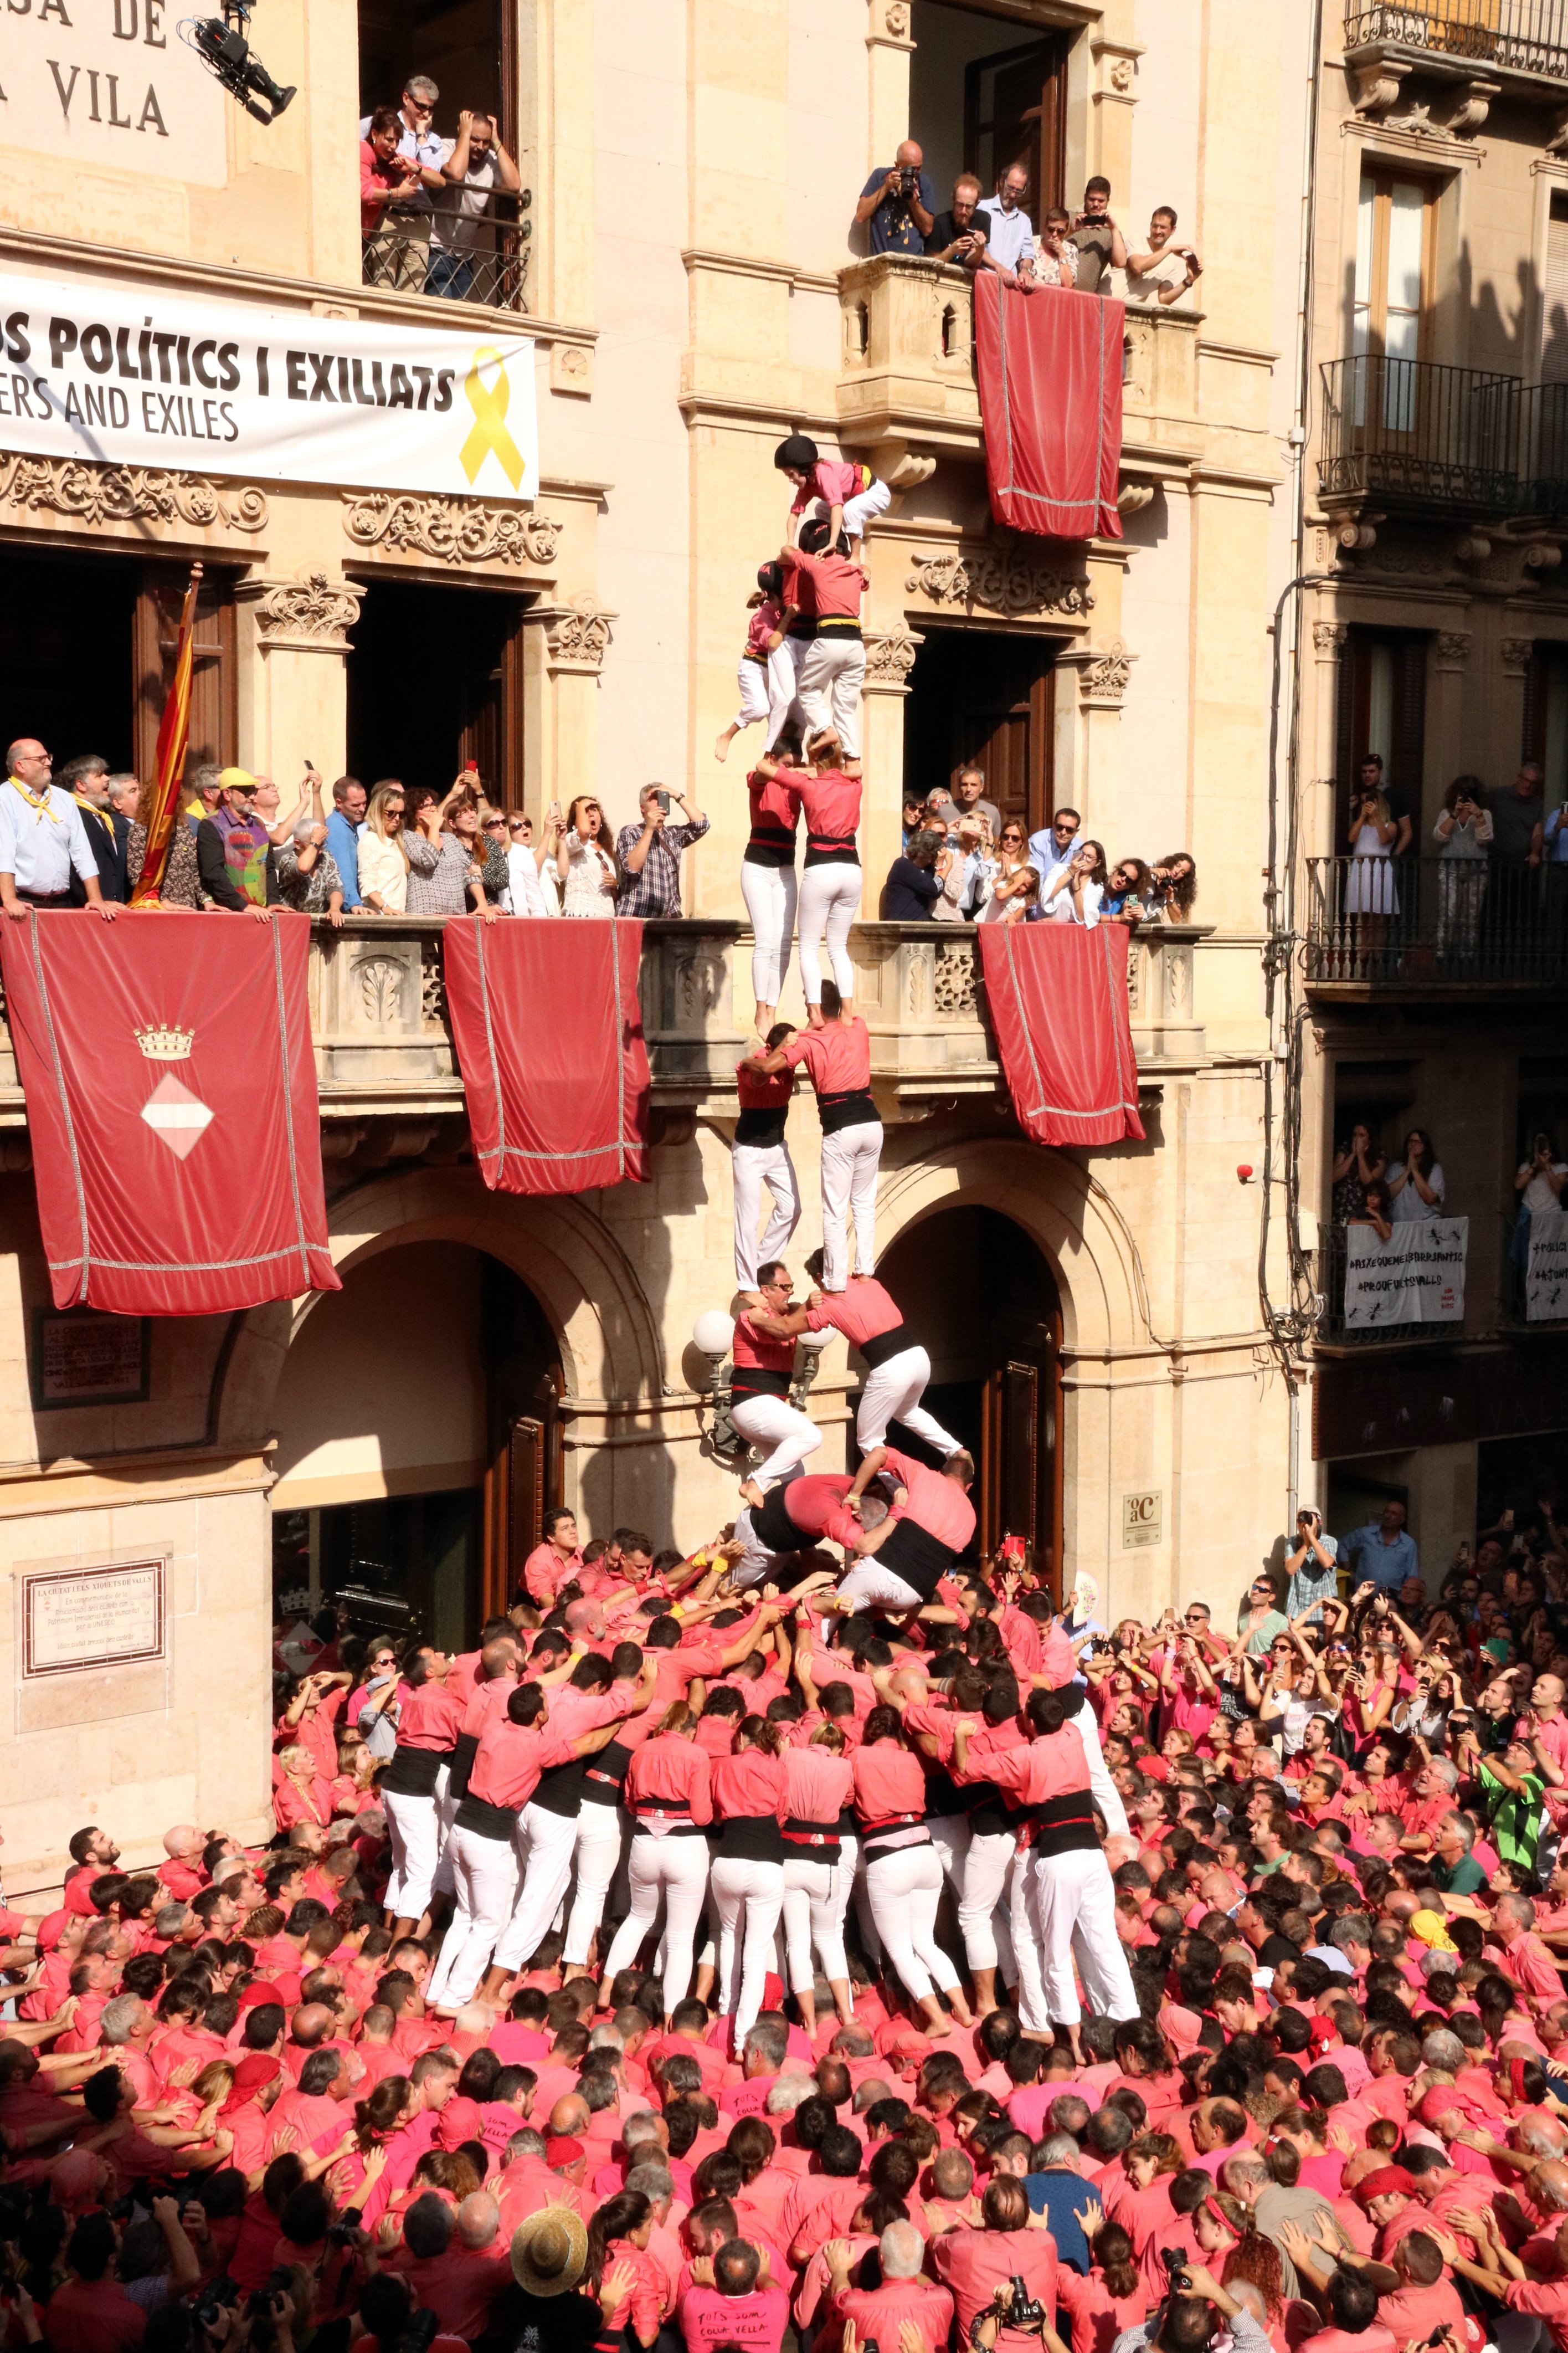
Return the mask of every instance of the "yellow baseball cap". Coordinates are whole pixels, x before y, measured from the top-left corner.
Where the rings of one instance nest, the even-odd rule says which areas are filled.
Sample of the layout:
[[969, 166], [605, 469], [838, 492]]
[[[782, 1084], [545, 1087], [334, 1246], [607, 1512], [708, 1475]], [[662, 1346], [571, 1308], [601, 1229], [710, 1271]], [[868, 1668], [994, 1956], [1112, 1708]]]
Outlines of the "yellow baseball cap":
[[253, 775], [238, 766], [227, 766], [219, 771], [217, 782], [224, 790], [253, 791], [256, 787], [258, 780]]

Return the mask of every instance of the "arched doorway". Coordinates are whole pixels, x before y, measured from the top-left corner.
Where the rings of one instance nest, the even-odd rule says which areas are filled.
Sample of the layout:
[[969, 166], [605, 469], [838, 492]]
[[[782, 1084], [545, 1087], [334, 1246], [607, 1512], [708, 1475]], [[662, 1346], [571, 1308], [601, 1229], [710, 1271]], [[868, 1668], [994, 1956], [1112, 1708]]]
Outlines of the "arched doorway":
[[307, 1588], [325, 1599], [349, 1590], [367, 1628], [421, 1633], [448, 1650], [468, 1647], [483, 1619], [506, 1605], [545, 1505], [562, 1492], [557, 1406], [563, 1384], [557, 1340], [533, 1293], [508, 1266], [465, 1243], [425, 1241], [377, 1252], [347, 1270], [342, 1292], [320, 1298], [292, 1340], [276, 1398], [278, 1482], [273, 1492], [274, 1577], [278, 1592]]
[[[1059, 1588], [1062, 1515], [1060, 1419], [1061, 1305], [1055, 1277], [1040, 1249], [1012, 1219], [982, 1205], [959, 1205], [934, 1212], [904, 1229], [883, 1255], [878, 1271], [933, 1362], [928, 1404], [938, 1419], [971, 1449], [979, 1469], [975, 1494], [980, 1547], [991, 1553], [1007, 1532], [1023, 1535], [1036, 1565], [1056, 1591]], [[900, 1441], [918, 1455], [925, 1451], [905, 1433]]]

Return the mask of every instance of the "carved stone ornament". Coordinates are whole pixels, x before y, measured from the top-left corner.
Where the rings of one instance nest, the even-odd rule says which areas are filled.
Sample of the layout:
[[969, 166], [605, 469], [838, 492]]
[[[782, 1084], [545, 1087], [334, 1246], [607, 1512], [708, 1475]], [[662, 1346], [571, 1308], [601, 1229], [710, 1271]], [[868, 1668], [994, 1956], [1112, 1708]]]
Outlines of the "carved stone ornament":
[[1500, 95], [1501, 84], [1477, 77], [1471, 79], [1463, 85], [1457, 103], [1445, 119], [1442, 128], [1452, 137], [1470, 137], [1483, 126], [1488, 117], [1490, 102]]
[[597, 675], [611, 640], [611, 623], [616, 616], [597, 608], [591, 596], [581, 596], [568, 607], [551, 608], [540, 615], [547, 628], [548, 667], [552, 670]]
[[884, 688], [905, 691], [910, 674], [915, 662], [921, 640], [911, 634], [900, 617], [889, 631], [866, 633], [866, 664], [864, 682], [866, 689]]
[[882, 15], [886, 32], [895, 39], [902, 40], [908, 37], [910, 30], [911, 14], [908, 0], [889, 0]]
[[1348, 639], [1348, 625], [1342, 622], [1320, 620], [1313, 623], [1313, 638], [1316, 650], [1321, 657], [1336, 658], [1342, 649]]
[[1383, 59], [1373, 64], [1354, 69], [1353, 108], [1358, 116], [1373, 119], [1386, 115], [1398, 98], [1402, 84], [1413, 69], [1408, 62]]
[[1461, 668], [1468, 658], [1472, 641], [1471, 633], [1466, 631], [1438, 632], [1436, 642], [1438, 666], [1444, 669], [1454, 670]]
[[1131, 680], [1131, 659], [1122, 641], [1119, 638], [1113, 640], [1096, 659], [1083, 666], [1079, 674], [1079, 704], [1087, 706], [1120, 707]]
[[1133, 60], [1126, 58], [1117, 58], [1111, 65], [1109, 78], [1111, 88], [1119, 94], [1124, 94], [1131, 90], [1134, 77]]
[[239, 595], [255, 600], [258, 632], [265, 647], [347, 651], [346, 630], [358, 619], [363, 592], [345, 581], [331, 579], [324, 571], [303, 571], [294, 581], [257, 580], [241, 584]]
[[1092, 610], [1095, 600], [1086, 580], [1070, 578], [1035, 562], [1021, 551], [987, 547], [968, 555], [952, 553], [913, 559], [913, 567], [906, 581], [906, 593], [923, 596], [936, 606], [977, 607], [1016, 616], [1037, 611], [1079, 615]]
[[1500, 640], [1499, 652], [1504, 670], [1523, 670], [1529, 667], [1533, 655], [1533, 641], [1526, 638], [1505, 637]]
[[87, 526], [149, 521], [201, 529], [226, 528], [255, 533], [266, 528], [268, 512], [267, 497], [254, 485], [217, 483], [205, 477], [138, 467], [91, 463], [79, 459], [36, 457], [0, 452], [0, 505], [26, 512], [59, 513]]
[[344, 529], [355, 545], [419, 554], [454, 566], [489, 564], [548, 565], [554, 562], [562, 526], [529, 510], [498, 507], [479, 500], [444, 496], [374, 492], [344, 494]]

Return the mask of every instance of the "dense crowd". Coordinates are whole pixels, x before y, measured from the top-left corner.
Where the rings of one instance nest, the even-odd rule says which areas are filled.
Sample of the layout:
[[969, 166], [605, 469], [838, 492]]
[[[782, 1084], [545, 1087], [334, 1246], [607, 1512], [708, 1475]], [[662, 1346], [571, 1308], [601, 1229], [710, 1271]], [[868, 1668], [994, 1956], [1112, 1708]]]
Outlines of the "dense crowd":
[[[1568, 1540], [1549, 1512], [1487, 1532], [1429, 1597], [1398, 1505], [1336, 1544], [1311, 1511], [1229, 1624], [1205, 1604], [1102, 1626], [1086, 1578], [1058, 1613], [1013, 1543], [984, 1565], [961, 1543], [919, 1608], [853, 1609], [826, 1544], [857, 1553], [877, 1476], [773, 1488], [805, 1522], [804, 1488], [837, 1489], [819, 1536], [737, 1595], [732, 1535], [685, 1557], [629, 1529], [585, 1546], [560, 1511], [524, 1565], [516, 1604], [462, 1657], [356, 1634], [344, 1607], [276, 1626], [275, 1838], [260, 1850], [217, 1830], [172, 1828], [161, 1861], [126, 1869], [108, 1828], [81, 1829], [58, 1908], [4, 1916], [10, 2000], [0, 2058], [5, 2339], [75, 2348], [448, 2345], [776, 2351], [788, 2334], [818, 2348], [1188, 2353], [1394, 2353], [1423, 2344], [1523, 2353], [1568, 2329], [1567, 1873], [1555, 1858], [1568, 1803], [1568, 1622], [1557, 1596]], [[893, 1457], [894, 1513], [917, 1493], [919, 1465]]]

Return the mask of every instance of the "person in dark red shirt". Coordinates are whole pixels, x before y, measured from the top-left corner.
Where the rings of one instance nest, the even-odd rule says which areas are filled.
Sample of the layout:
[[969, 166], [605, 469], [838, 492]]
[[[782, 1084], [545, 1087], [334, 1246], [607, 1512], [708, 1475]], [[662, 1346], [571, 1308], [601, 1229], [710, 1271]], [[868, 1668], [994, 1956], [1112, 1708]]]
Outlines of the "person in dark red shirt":
[[730, 1413], [731, 1424], [753, 1448], [768, 1451], [750, 1483], [759, 1492], [787, 1476], [823, 1443], [816, 1423], [788, 1400], [795, 1356], [794, 1339], [780, 1341], [763, 1328], [768, 1318], [775, 1319], [787, 1310], [794, 1285], [782, 1261], [763, 1262], [758, 1271], [759, 1310], [749, 1309], [735, 1321], [731, 1345], [732, 1365]]
[[852, 1211], [855, 1224], [857, 1272], [869, 1276], [875, 1271], [876, 1198], [884, 1132], [870, 1089], [869, 1038], [864, 1020], [856, 1015], [835, 982], [820, 982], [822, 1022], [764, 1055], [750, 1057], [742, 1067], [762, 1077], [805, 1063], [816, 1093], [823, 1134], [821, 1170], [825, 1291], [843, 1292], [848, 1277], [847, 1218]]
[[[868, 1370], [857, 1415], [857, 1439], [862, 1456], [885, 1444], [889, 1421], [894, 1419], [945, 1458], [959, 1451], [960, 1443], [926, 1411], [921, 1402], [931, 1374], [929, 1353], [913, 1340], [896, 1302], [874, 1276], [857, 1274], [843, 1293], [815, 1289], [805, 1304], [793, 1306], [776, 1324], [777, 1337], [836, 1329], [859, 1352]], [[806, 1259], [805, 1272], [816, 1285], [824, 1281], [826, 1252], [818, 1250]], [[769, 1332], [776, 1328], [763, 1319], [758, 1327]]]
[[870, 583], [861, 565], [849, 560], [847, 538], [841, 533], [834, 539], [827, 521], [815, 521], [802, 527], [797, 545], [782, 550], [785, 629], [796, 614], [816, 619], [816, 631], [806, 647], [800, 669], [795, 700], [808, 727], [815, 732], [833, 727], [848, 757], [858, 758], [860, 703], [865, 674], [865, 654], [860, 621], [861, 600]]

